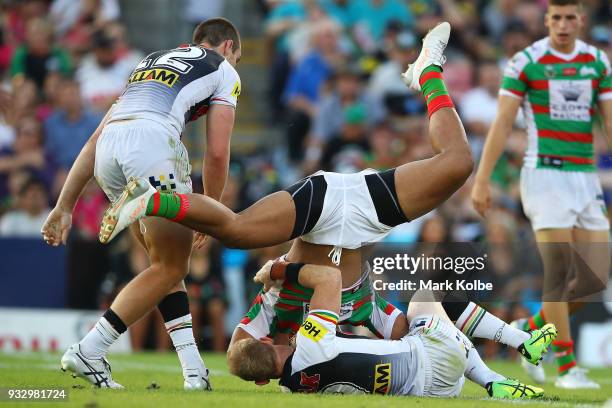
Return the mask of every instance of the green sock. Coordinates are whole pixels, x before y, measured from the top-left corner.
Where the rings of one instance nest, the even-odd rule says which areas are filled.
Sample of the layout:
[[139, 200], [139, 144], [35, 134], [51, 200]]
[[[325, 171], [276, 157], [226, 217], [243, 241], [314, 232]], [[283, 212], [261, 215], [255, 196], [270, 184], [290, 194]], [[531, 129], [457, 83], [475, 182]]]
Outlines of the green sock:
[[156, 192], [150, 197], [147, 205], [146, 214], [147, 215], [162, 217], [170, 219], [176, 218], [181, 209], [181, 199], [180, 195], [173, 193], [162, 193]]
[[442, 75], [442, 67], [435, 65], [430, 65], [422, 71], [419, 82], [421, 89], [426, 101], [428, 112], [430, 117], [435, 112], [441, 108], [446, 107], [455, 107], [444, 83]]
[[558, 375], [561, 376], [565, 375], [572, 367], [576, 366], [576, 361], [575, 356], [573, 352], [573, 341], [553, 341], [552, 345], [552, 349], [554, 353], [558, 371]]

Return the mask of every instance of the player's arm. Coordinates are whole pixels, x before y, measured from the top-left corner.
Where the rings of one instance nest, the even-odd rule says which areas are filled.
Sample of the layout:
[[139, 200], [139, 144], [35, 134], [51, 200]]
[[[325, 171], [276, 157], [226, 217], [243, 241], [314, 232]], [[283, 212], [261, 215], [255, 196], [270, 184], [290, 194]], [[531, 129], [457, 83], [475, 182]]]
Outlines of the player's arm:
[[599, 102], [599, 107], [601, 114], [603, 127], [607, 136], [609, 148], [612, 148], [612, 98], [610, 99], [603, 100]]
[[490, 177], [497, 162], [504, 149], [508, 136], [510, 133], [519, 108], [521, 103], [521, 99], [505, 95], [500, 95], [499, 99], [497, 116], [490, 129], [487, 136], [476, 175], [474, 185], [471, 196], [473, 204], [476, 210], [483, 216], [490, 205]]
[[287, 281], [290, 283], [298, 283], [305, 287], [313, 289], [314, 292], [310, 302], [311, 310], [325, 310], [339, 315], [341, 298], [342, 282], [341, 273], [339, 269], [332, 267], [310, 264], [294, 263], [290, 263], [283, 261], [268, 261], [256, 274], [254, 281], [262, 283], [265, 291], [279, 281]]
[[44, 239], [49, 245], [57, 246], [61, 243], [66, 244], [67, 239], [71, 224], [72, 212], [84, 188], [93, 176], [95, 159], [96, 145], [98, 139], [112, 111], [112, 106], [100, 123], [98, 127], [86, 142], [70, 170], [66, 180], [62, 188], [55, 208], [50, 213], [41, 230]]
[[210, 107], [207, 116], [207, 145], [202, 168], [203, 180], [204, 194], [218, 201], [220, 200], [227, 180], [229, 167], [230, 149], [230, 143], [235, 117], [235, 107], [227, 105], [215, 104]]

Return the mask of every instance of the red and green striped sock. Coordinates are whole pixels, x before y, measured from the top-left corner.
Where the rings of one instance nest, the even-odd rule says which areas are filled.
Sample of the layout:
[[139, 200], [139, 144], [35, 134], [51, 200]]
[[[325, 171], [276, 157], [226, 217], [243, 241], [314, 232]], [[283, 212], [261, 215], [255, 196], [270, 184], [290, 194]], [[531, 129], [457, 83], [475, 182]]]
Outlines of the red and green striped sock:
[[543, 310], [540, 310], [540, 311], [528, 319], [525, 323], [523, 330], [528, 331], [538, 329], [543, 327], [546, 323], [546, 322]]
[[184, 218], [189, 207], [189, 202], [187, 197], [185, 194], [171, 193], [163, 193], [155, 192], [149, 199], [146, 211], [146, 215], [155, 216], [166, 218], [176, 222], [180, 221]]
[[555, 340], [552, 344], [552, 349], [554, 353], [558, 369], [558, 375], [561, 376], [565, 375], [573, 367], [577, 365], [576, 361], [575, 356], [573, 352], [573, 341], [559, 341]]
[[430, 117], [438, 110], [445, 107], [455, 107], [450, 97], [443, 80], [442, 71], [442, 67], [435, 65], [430, 65], [422, 71], [419, 81], [421, 89], [426, 101], [429, 117]]

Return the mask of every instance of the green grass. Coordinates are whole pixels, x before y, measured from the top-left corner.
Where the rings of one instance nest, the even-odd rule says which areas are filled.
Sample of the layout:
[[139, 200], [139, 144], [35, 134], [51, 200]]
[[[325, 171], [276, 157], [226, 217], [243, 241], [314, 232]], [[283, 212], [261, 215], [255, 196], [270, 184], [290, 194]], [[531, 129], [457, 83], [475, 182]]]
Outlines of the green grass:
[[[11, 406], [24, 407], [29, 405], [46, 407], [57, 406], [64, 407], [75, 406], [92, 408], [103, 407], [170, 407], [174, 408], [185, 407], [193, 408], [204, 407], [222, 408], [245, 407], [302, 407], [315, 408], [340, 407], [344, 408], [373, 407], [405, 407], [409, 405], [419, 407], [472, 407], [506, 405], [510, 403], [490, 400], [483, 389], [470, 383], [465, 386], [461, 397], [453, 400], [406, 397], [319, 395], [289, 395], [281, 393], [274, 383], [262, 388], [228, 375], [223, 354], [204, 354], [205, 361], [212, 372], [212, 384], [214, 389], [212, 393], [182, 391], [182, 376], [176, 355], [172, 353], [137, 353], [129, 355], [110, 355], [115, 380], [125, 386], [126, 390], [104, 390], [92, 388], [82, 380], [73, 378], [59, 370], [59, 355], [38, 353], [26, 354], [0, 354], [0, 387], [31, 388], [65, 387], [69, 390], [69, 402], [37, 404], [0, 402], [0, 408]], [[602, 390], [570, 391], [556, 389], [552, 384], [554, 367], [548, 366], [549, 381], [544, 387], [547, 392], [546, 397], [530, 406], [599, 406], [612, 397], [612, 369], [591, 371], [590, 375], [602, 384]], [[491, 362], [489, 366], [506, 375], [527, 381], [518, 363], [509, 362]], [[159, 389], [147, 389], [153, 381], [158, 385]]]

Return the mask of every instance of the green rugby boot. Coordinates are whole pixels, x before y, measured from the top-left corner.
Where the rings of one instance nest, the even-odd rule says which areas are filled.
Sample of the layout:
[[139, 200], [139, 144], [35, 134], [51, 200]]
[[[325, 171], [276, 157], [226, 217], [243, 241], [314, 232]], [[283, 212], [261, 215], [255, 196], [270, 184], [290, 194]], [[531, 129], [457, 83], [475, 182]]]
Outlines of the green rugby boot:
[[489, 395], [494, 398], [505, 399], [533, 399], [542, 397], [544, 394], [544, 390], [540, 388], [522, 383], [514, 379], [508, 378], [504, 380], [491, 382], [486, 385], [486, 388]]
[[548, 323], [541, 328], [530, 332], [531, 337], [517, 348], [518, 350], [525, 359], [532, 364], [538, 365], [550, 345], [557, 335], [556, 327], [552, 323]]

